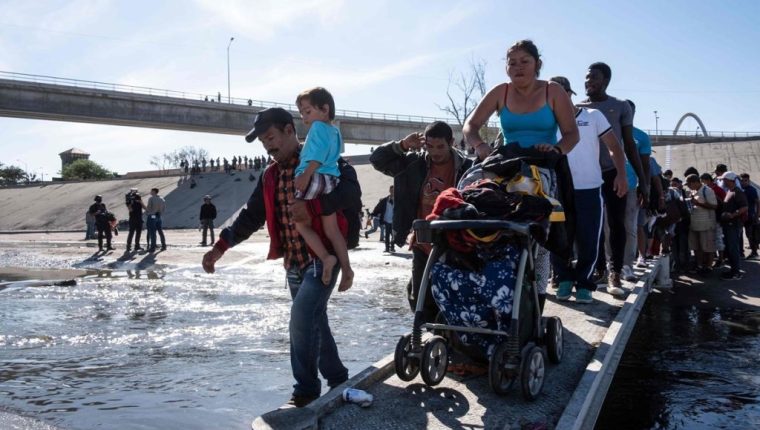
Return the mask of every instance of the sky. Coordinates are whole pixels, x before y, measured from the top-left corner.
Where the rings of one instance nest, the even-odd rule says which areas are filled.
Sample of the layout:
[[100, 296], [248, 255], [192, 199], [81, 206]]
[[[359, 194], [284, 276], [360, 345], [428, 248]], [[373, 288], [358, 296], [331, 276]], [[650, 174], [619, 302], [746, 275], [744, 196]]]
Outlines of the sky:
[[[538, 45], [543, 61], [542, 78], [565, 75], [582, 100], [584, 76], [589, 64], [602, 60], [613, 68], [608, 94], [637, 102], [636, 127], [671, 131], [684, 113], [691, 112], [700, 117], [709, 131], [760, 131], [759, 103], [760, 31], [754, 21], [760, 13], [760, 2], [751, 0], [649, 1], [434, 1], [253, 0], [117, 1], [81, 0], [52, 1], [0, 0], [0, 71], [139, 86], [227, 96], [227, 51], [229, 40], [231, 97], [290, 103], [300, 91], [319, 84], [332, 92], [338, 109], [441, 117], [451, 76], [468, 70], [473, 61], [485, 61], [488, 88], [505, 81], [505, 50], [517, 40], [530, 38]], [[18, 166], [49, 179], [60, 172], [59, 153], [75, 146], [90, 153], [92, 160], [117, 173], [152, 169], [149, 158], [189, 146], [205, 148], [212, 156], [263, 155], [260, 142], [246, 143], [243, 137], [142, 128], [7, 118], [0, 117], [0, 163]], [[369, 153], [368, 145], [347, 145], [348, 154]], [[696, 121], [687, 119], [681, 129], [696, 131]]]

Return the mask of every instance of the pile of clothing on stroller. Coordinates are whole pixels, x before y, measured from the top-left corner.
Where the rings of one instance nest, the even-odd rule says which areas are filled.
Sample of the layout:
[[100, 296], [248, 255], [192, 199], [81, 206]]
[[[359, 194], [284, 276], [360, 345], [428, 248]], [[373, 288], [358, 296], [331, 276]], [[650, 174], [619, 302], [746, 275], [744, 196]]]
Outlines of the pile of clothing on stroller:
[[[439, 195], [432, 212], [426, 220], [506, 220], [530, 225], [531, 236], [537, 243], [553, 252], [562, 253], [570, 252], [566, 243], [564, 202], [551, 197], [555, 195], [562, 197], [569, 194], [556, 191], [557, 182], [543, 180], [544, 173], [569, 172], [565, 158], [552, 153], [524, 152], [514, 153], [514, 145], [500, 148], [465, 174], [458, 187], [446, 190]], [[520, 255], [529, 244], [527, 240], [520, 240], [508, 231], [483, 229], [445, 230], [443, 245], [445, 252], [432, 267], [430, 280], [434, 299], [449, 325], [485, 328], [507, 332], [510, 324], [513, 306], [520, 306], [513, 301]], [[485, 356], [490, 356], [495, 345], [504, 340], [498, 336], [459, 332], [459, 339], [466, 345], [474, 347]], [[534, 281], [534, 273], [526, 266], [525, 283]], [[558, 186], [567, 190], [567, 182]], [[572, 181], [568, 188], [572, 192]], [[553, 186], [555, 190], [547, 192]]]

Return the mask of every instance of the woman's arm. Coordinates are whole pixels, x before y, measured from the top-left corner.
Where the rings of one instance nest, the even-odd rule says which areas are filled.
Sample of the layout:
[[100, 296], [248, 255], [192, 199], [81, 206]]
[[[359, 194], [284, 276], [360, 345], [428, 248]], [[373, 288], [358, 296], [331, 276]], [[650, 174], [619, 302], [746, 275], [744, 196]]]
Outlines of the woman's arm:
[[491, 89], [483, 98], [478, 105], [466, 119], [463, 126], [463, 133], [466, 143], [476, 151], [478, 158], [482, 160], [490, 153], [491, 149], [482, 139], [479, 134], [480, 130], [487, 122], [493, 113], [499, 109], [499, 102], [506, 89], [506, 83], [502, 83]]

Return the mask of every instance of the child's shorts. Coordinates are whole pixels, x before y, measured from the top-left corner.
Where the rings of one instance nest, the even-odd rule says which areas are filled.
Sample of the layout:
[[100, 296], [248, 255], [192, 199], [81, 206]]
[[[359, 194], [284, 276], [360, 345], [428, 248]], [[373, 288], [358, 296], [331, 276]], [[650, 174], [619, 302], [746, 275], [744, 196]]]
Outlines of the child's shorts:
[[339, 178], [335, 176], [317, 173], [315, 172], [312, 176], [309, 184], [307, 188], [303, 193], [296, 191], [295, 198], [302, 200], [312, 200], [323, 194], [328, 194], [336, 188], [339, 182]]

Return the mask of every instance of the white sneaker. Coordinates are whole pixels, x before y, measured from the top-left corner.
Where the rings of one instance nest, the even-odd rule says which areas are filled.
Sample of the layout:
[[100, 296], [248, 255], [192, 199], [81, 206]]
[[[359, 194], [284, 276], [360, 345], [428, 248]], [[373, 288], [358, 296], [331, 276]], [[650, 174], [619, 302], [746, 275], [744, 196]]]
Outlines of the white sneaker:
[[636, 267], [639, 268], [647, 268], [648, 266], [644, 258], [640, 256], [637, 261], [636, 263]]
[[637, 278], [633, 271], [631, 267], [626, 265], [622, 267], [622, 276], [625, 281], [632, 282], [636, 282]]
[[622, 287], [622, 283], [621, 282], [619, 273], [611, 272], [608, 277], [608, 281], [607, 292], [612, 295], [617, 297], [624, 296], [625, 292]]
[[625, 295], [625, 291], [622, 288], [608, 285], [606, 289], [609, 294], [613, 296], [620, 297]]

